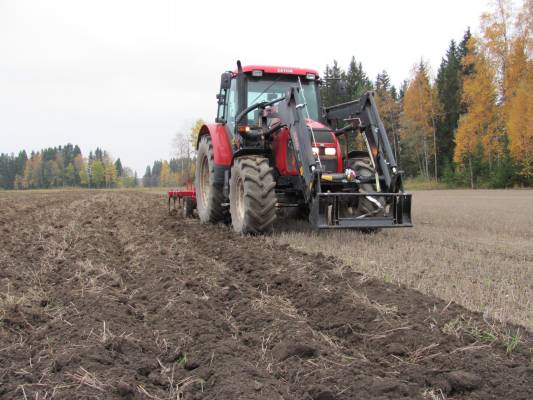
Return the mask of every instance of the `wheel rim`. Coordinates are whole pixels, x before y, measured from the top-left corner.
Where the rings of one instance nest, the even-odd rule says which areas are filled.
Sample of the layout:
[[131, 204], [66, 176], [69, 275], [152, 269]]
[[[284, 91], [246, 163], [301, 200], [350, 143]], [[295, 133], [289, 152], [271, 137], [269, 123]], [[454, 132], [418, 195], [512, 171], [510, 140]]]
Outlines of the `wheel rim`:
[[244, 221], [245, 210], [244, 199], [244, 187], [243, 180], [239, 178], [237, 182], [237, 202], [236, 206], [237, 216], [240, 221]]
[[209, 181], [209, 165], [207, 157], [204, 157], [201, 164], [200, 179], [200, 197], [203, 207], [207, 207], [208, 200], [210, 188]]

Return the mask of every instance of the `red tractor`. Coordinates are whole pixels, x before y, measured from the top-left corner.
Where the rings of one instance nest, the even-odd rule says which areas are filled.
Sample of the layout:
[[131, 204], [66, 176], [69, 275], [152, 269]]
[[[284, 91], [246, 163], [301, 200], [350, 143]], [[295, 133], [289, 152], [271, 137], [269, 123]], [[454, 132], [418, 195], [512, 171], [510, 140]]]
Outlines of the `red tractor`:
[[358, 100], [326, 108], [322, 108], [319, 88], [321, 84], [317, 71], [309, 69], [252, 65], [243, 67], [238, 60], [237, 70], [222, 73], [216, 123], [202, 126], [198, 136], [195, 184], [198, 214], [202, 223], [231, 222], [235, 232], [253, 234], [270, 232], [279, 210], [289, 207], [308, 217], [314, 228], [351, 228], [369, 230], [386, 227], [411, 227], [411, 195], [403, 192], [402, 177], [397, 165], [385, 130], [378, 113], [372, 93], [367, 93]]

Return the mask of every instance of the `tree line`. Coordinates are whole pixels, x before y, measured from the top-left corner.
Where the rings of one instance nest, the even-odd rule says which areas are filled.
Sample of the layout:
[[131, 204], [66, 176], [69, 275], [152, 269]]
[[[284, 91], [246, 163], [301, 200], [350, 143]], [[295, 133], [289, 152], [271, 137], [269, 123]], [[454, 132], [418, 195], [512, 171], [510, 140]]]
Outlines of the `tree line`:
[[79, 146], [70, 144], [48, 148], [37, 151], [32, 151], [29, 155], [24, 149], [17, 154], [0, 153], [0, 189], [30, 189], [72, 187], [105, 188], [124, 187], [135, 187], [139, 183], [136, 174], [129, 168], [123, 166], [119, 157], [115, 160], [104, 150], [97, 148], [94, 152], [90, 151], [88, 157], [84, 157]]
[[480, 36], [475, 36], [468, 29], [459, 43], [452, 39], [434, 78], [426, 62], [420, 61], [413, 68], [411, 77], [398, 89], [393, 86], [386, 71], [380, 72], [372, 83], [361, 66], [353, 57], [346, 71], [335, 62], [327, 66], [324, 74], [325, 82], [321, 89], [325, 106], [356, 99], [367, 90], [374, 90], [380, 113], [402, 167], [408, 176], [443, 181], [452, 186], [489, 187], [533, 186], [533, 0], [525, 0], [519, 12], [513, 12], [512, 3], [507, 0], [497, 0], [492, 11], [482, 14]]
[[183, 187], [193, 183], [195, 170], [195, 148], [198, 135], [200, 129], [205, 122], [199, 118], [190, 128], [183, 131], [179, 131], [175, 136], [173, 140], [173, 146], [175, 156], [167, 160], [157, 160], [153, 162], [152, 166], [147, 165], [142, 181], [143, 186], [148, 187], [157, 187], [161, 186], [168, 187]]
[[166, 187], [179, 186], [185, 186], [194, 180], [194, 166], [195, 160], [191, 157], [178, 157], [176, 158], [171, 158], [168, 160], [155, 160], [152, 166], [147, 166], [145, 173], [142, 179], [142, 183], [144, 187], [157, 187], [162, 186]]

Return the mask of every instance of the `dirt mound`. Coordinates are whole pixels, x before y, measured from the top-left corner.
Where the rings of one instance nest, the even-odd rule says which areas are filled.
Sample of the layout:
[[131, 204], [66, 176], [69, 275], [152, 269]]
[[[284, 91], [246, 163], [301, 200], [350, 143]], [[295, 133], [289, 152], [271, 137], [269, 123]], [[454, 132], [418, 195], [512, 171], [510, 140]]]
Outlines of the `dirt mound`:
[[498, 326], [458, 306], [413, 291], [366, 278], [331, 257], [305, 255], [263, 237], [239, 237], [223, 226], [202, 226], [198, 221], [167, 217], [163, 197], [139, 193], [66, 192], [56, 195], [0, 196], [0, 398], [69, 398], [176, 399], [395, 399], [400, 398], [445, 399], [533, 398], [532, 334], [525, 331], [512, 335], [518, 327]]

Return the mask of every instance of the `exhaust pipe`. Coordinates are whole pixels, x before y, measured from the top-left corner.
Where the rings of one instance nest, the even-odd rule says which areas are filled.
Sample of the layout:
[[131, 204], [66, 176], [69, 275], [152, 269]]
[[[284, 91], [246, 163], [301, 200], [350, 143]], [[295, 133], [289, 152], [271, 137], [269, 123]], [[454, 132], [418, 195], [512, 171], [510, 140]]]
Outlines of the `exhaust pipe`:
[[242, 65], [239, 59], [237, 62], [237, 75], [236, 79], [237, 99], [237, 109], [235, 115], [239, 115], [241, 112], [247, 108], [247, 103], [246, 80], [245, 82], [246, 77], [243, 72]]

